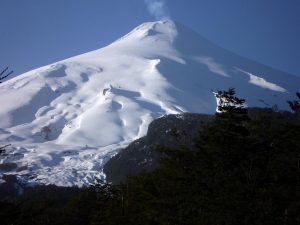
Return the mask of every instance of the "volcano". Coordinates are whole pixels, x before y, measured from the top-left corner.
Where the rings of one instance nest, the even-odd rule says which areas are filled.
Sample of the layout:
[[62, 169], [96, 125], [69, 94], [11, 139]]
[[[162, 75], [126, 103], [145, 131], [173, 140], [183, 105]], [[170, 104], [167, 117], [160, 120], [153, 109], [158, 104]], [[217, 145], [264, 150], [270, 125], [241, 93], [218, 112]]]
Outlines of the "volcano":
[[226, 90], [231, 87], [235, 88], [238, 96], [247, 100], [246, 104], [251, 107], [271, 107], [276, 105], [281, 111], [289, 108], [285, 101], [294, 99], [294, 93], [299, 90], [300, 78], [269, 67], [237, 55], [214, 44], [189, 28], [170, 20], [142, 24], [118, 40], [103, 48], [48, 65], [23, 74], [0, 84], [1, 105], [0, 112], [0, 145], [12, 144], [0, 156], [1, 174], [16, 174], [23, 182], [53, 184], [64, 186], [92, 184], [96, 177], [103, 177], [102, 166], [109, 158], [134, 140], [146, 134], [149, 123], [155, 119], [165, 115], [186, 112], [213, 114], [216, 110], [215, 90]]

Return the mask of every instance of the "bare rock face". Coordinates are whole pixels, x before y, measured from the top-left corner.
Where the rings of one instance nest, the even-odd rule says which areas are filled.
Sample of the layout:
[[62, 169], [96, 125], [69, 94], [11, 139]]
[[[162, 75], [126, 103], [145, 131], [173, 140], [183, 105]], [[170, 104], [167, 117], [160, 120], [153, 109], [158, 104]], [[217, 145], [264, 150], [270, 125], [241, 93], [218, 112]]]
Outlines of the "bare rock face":
[[[214, 117], [213, 115], [209, 115], [192, 113], [183, 113], [185, 114], [168, 115], [155, 120], [149, 125], [147, 135], [134, 141], [127, 147], [121, 151], [104, 165], [104, 171], [107, 181], [117, 184], [126, 181], [127, 176], [134, 176], [143, 170], [152, 171], [159, 167], [160, 154], [159, 150], [161, 147], [176, 148], [184, 146], [192, 150], [196, 148], [195, 143], [195, 139], [201, 131]], [[248, 116], [253, 120], [263, 120], [265, 119], [272, 122], [273, 126], [284, 126], [287, 122], [293, 124], [300, 124], [300, 116], [286, 111], [276, 112], [269, 108], [248, 108]]]
[[116, 183], [120, 183], [126, 180], [127, 176], [132, 176], [143, 170], [151, 171], [155, 169], [159, 166], [159, 148], [163, 146], [174, 148], [184, 145], [192, 149], [194, 148], [194, 139], [197, 137], [199, 130], [213, 118], [211, 115], [188, 113], [173, 115], [168, 115], [155, 120], [149, 125], [147, 134], [146, 136], [136, 140], [109, 161], [107, 163], [104, 167], [104, 171], [108, 182]]
[[4, 172], [8, 172], [16, 169], [17, 168], [17, 164], [15, 163], [3, 163], [1, 164], [0, 165], [0, 171]]
[[[0, 147], [10, 144], [16, 157], [6, 154], [1, 154], [2, 162], [11, 162], [21, 166], [30, 165], [26, 178], [27, 183], [53, 184], [63, 186], [80, 186], [93, 184], [95, 177], [102, 178], [103, 162], [136, 139], [145, 135], [150, 122], [164, 115], [188, 112], [207, 114], [215, 114], [217, 103], [213, 91], [224, 90], [234, 87], [238, 96], [246, 99], [248, 107], [271, 107], [275, 105], [280, 110], [288, 110], [287, 100], [292, 100], [294, 93], [299, 91], [300, 78], [269, 67], [237, 55], [214, 44], [189, 28], [170, 20], [164, 20], [142, 24], [123, 37], [103, 48], [44, 66], [15, 77], [0, 84], [0, 97], [6, 101], [1, 102], [0, 113]], [[158, 131], [150, 127], [149, 137], [156, 136], [154, 145], [159, 144], [172, 145], [174, 135], [174, 144], [189, 141], [189, 135], [185, 135], [186, 130], [182, 131], [176, 127], [180, 122], [180, 118]], [[19, 176], [27, 172], [15, 170], [14, 175]], [[72, 151], [69, 157], [64, 153]], [[146, 158], [141, 156], [141, 164]], [[5, 173], [0, 171], [0, 177]], [[160, 136], [155, 134], [161, 131]]]

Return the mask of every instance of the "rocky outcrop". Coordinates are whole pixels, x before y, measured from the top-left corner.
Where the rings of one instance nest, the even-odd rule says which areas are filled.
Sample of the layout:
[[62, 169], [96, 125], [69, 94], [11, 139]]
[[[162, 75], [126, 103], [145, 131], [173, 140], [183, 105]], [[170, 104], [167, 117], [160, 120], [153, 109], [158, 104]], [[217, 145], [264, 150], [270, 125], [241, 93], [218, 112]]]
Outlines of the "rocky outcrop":
[[203, 125], [207, 124], [214, 117], [211, 115], [189, 113], [183, 113], [185, 114], [172, 115], [168, 115], [155, 120], [149, 125], [147, 134], [146, 136], [136, 140], [106, 163], [104, 170], [108, 182], [116, 183], [120, 183], [126, 180], [127, 176], [132, 176], [143, 170], [151, 171], [155, 169], [159, 166], [159, 148], [163, 146], [174, 148], [184, 145], [194, 149], [194, 140], [197, 136], [199, 131]]
[[[185, 114], [172, 115], [168, 115], [155, 120], [149, 125], [147, 134], [146, 136], [134, 141], [126, 148], [122, 150], [118, 154], [108, 161], [104, 167], [104, 171], [107, 181], [118, 184], [125, 181], [128, 176], [133, 176], [143, 170], [151, 171], [156, 169], [159, 165], [160, 154], [159, 149], [163, 146], [171, 148], [177, 148], [181, 146], [185, 146], [192, 150], [195, 146], [195, 139], [205, 124], [209, 123], [214, 117], [213, 115], [198, 114], [192, 113], [183, 113]], [[287, 122], [291, 124], [300, 124], [300, 116], [286, 111], [278, 112], [274, 112], [274, 109], [266, 108], [248, 108], [248, 114], [251, 119], [256, 120], [269, 121], [275, 126], [284, 126]]]

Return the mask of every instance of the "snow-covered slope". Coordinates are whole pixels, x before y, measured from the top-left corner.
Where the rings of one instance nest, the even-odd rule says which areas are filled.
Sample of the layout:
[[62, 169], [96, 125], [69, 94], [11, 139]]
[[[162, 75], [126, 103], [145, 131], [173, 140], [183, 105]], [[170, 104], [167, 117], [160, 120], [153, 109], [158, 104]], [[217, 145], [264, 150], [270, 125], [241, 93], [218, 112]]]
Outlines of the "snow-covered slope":
[[185, 112], [215, 113], [216, 103], [212, 90], [233, 88], [235, 86], [238, 96], [246, 98], [248, 106], [270, 106], [277, 104], [280, 109], [287, 109], [286, 100], [293, 98], [293, 94], [299, 90], [300, 78], [276, 70], [236, 55], [213, 44], [196, 33], [181, 25], [168, 20], [142, 24], [127, 35], [104, 48], [52, 64], [23, 74], [0, 85], [1, 104], [0, 113], [0, 145], [11, 143], [11, 147], [7, 148], [7, 153], [0, 156], [1, 173], [18, 173], [21, 178], [30, 182], [53, 183], [60, 185], [78, 185], [89, 184], [97, 177], [102, 176], [101, 169], [104, 161], [133, 140], [145, 134], [149, 123], [154, 119], [165, 114]]

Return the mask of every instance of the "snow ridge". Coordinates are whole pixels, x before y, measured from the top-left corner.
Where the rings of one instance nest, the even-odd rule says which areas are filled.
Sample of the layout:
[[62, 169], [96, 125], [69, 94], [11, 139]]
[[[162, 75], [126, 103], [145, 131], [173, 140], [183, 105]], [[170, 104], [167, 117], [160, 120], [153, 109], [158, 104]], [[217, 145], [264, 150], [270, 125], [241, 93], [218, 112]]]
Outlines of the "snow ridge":
[[0, 85], [0, 94], [2, 98], [0, 113], [0, 144], [12, 144], [0, 158], [0, 165], [15, 165], [12, 169], [0, 171], [0, 174], [18, 174], [19, 178], [29, 183], [57, 184], [62, 186], [87, 185], [93, 182], [96, 177], [104, 177], [102, 166], [109, 158], [132, 141], [146, 134], [148, 124], [154, 119], [166, 114], [186, 112], [215, 113], [216, 103], [213, 91], [235, 87], [239, 96], [246, 98], [248, 106], [270, 106], [277, 104], [280, 109], [287, 109], [286, 100], [293, 98], [292, 93], [296, 92], [300, 82], [299, 78], [265, 66], [236, 55], [213, 44], [188, 28], [169, 20], [141, 24], [128, 34], [106, 47], [39, 68], [14, 78]]

